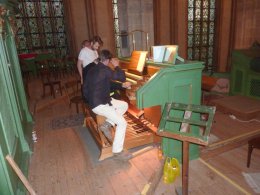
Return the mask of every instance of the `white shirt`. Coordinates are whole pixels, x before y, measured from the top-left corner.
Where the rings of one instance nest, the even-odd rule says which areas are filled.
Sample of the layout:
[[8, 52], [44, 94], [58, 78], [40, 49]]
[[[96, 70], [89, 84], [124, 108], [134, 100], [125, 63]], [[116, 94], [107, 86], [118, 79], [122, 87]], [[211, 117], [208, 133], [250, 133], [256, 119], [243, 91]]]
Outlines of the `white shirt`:
[[87, 66], [87, 65], [91, 63], [98, 58], [98, 54], [96, 50], [92, 50], [92, 49], [85, 47], [83, 48], [82, 48], [79, 54], [78, 59], [83, 61], [83, 68]]

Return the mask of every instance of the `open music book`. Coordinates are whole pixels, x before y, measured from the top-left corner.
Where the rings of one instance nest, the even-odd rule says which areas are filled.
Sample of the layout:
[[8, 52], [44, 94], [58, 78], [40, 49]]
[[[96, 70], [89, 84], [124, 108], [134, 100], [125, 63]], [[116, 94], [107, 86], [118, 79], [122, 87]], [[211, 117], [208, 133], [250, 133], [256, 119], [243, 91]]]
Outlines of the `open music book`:
[[178, 55], [178, 46], [176, 45], [166, 45], [164, 55], [163, 62], [175, 64], [176, 60], [176, 58]]
[[163, 62], [164, 55], [165, 51], [165, 46], [152, 46], [152, 50], [153, 62]]
[[131, 57], [130, 62], [128, 67], [128, 71], [139, 74], [142, 74], [145, 64], [146, 58], [148, 52], [146, 51], [133, 51]]
[[178, 45], [164, 45], [160, 46], [152, 46], [152, 51], [153, 61], [156, 62], [163, 62], [168, 63], [175, 64], [176, 60], [176, 59], [178, 56]]

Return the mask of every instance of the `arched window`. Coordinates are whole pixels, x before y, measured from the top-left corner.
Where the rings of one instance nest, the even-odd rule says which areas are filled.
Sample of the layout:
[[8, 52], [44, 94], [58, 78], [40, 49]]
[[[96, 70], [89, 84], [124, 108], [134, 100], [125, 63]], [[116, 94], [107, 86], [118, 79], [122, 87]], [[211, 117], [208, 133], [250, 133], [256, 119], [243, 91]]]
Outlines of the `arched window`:
[[19, 13], [16, 18], [17, 20], [17, 28], [16, 40], [18, 53], [44, 52], [50, 52], [54, 53], [59, 56], [65, 56], [68, 52], [64, 18], [64, 9], [62, 0], [20, 0], [18, 10], [19, 8]]

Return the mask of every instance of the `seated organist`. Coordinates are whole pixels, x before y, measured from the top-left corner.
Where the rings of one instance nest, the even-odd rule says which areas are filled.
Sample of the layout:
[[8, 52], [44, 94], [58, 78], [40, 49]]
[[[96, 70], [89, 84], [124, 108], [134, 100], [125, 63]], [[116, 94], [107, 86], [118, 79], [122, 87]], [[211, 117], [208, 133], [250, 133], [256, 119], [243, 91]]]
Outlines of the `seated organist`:
[[[100, 62], [91, 68], [88, 72], [85, 79], [83, 86], [83, 92], [84, 96], [87, 101], [88, 105], [93, 112], [98, 115], [106, 117], [106, 122], [102, 124], [99, 128], [104, 134], [110, 142], [113, 142], [112, 147], [112, 152], [115, 157], [124, 160], [131, 158], [131, 154], [123, 151], [127, 123], [123, 115], [127, 111], [128, 107], [127, 102], [115, 99], [109, 95], [112, 87], [117, 89], [121, 87], [125, 88], [129, 88], [131, 84], [128, 82], [117, 83], [112, 84], [110, 80], [123, 80], [125, 77], [124, 71], [119, 68], [119, 61], [112, 58], [112, 54], [107, 50], [102, 50], [100, 53]], [[112, 125], [116, 125], [114, 139], [113, 139], [110, 126], [114, 126]], [[114, 70], [108, 67], [109, 63], [110, 63], [114, 66]], [[120, 87], [117, 85], [121, 85]]]
[[[131, 57], [130, 63], [126, 65], [116, 59], [105, 61], [101, 59], [101, 63], [106, 65], [100, 66], [109, 70], [110, 78], [112, 74], [118, 74], [116, 78], [111, 78], [109, 83], [110, 91], [106, 85], [106, 98], [108, 99], [106, 102], [118, 100], [124, 100], [127, 107], [119, 114], [124, 115], [124, 119], [127, 121], [127, 125], [124, 137], [123, 148], [126, 150], [147, 144], [154, 143], [154, 129], [150, 127], [153, 124], [146, 120], [143, 114], [143, 110], [138, 110], [135, 106], [135, 91], [147, 81], [146, 76], [142, 76], [143, 68], [145, 64], [146, 51], [134, 51]], [[114, 148], [116, 141], [116, 137], [117, 125], [111, 127], [111, 124], [115, 124], [105, 118], [107, 117], [94, 111], [92, 107], [87, 102], [85, 113], [86, 114], [85, 121], [86, 126], [90, 132], [100, 150], [99, 160], [103, 160], [112, 156], [116, 156]], [[92, 88], [93, 91], [97, 89], [103, 92], [98, 84], [93, 84], [92, 78], [95, 77], [90, 71], [87, 76], [93, 86], [87, 86]], [[83, 91], [85, 89], [85, 95], [87, 96], [88, 91], [83, 84]], [[96, 66], [95, 62], [93, 65], [89, 66], [89, 71]], [[123, 152], [124, 156], [130, 155], [129, 153]], [[110, 93], [110, 97], [108, 97], [108, 90]], [[131, 153], [131, 158], [134, 156]], [[136, 75], [136, 70], [138, 71]], [[113, 142], [113, 137], [115, 137]]]

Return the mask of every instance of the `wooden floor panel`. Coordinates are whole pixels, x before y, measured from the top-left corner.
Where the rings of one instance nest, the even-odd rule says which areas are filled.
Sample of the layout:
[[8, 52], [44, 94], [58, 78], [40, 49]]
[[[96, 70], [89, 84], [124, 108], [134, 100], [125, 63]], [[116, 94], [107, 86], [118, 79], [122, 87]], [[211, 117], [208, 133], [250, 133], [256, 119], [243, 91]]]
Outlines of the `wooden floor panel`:
[[[29, 173], [29, 180], [38, 195], [60, 194], [63, 195], [87, 194], [130, 195], [141, 194], [154, 172], [160, 164], [157, 155], [157, 150], [156, 148], [134, 158], [128, 162], [122, 163], [112, 159], [107, 159], [101, 162], [96, 163], [91, 160], [91, 155], [83, 146], [78, 136], [72, 128], [52, 130], [51, 125], [52, 119], [59, 116], [64, 116], [77, 113], [74, 107], [69, 108], [68, 103], [58, 97], [56, 103], [41, 109], [34, 113], [35, 123], [35, 128], [38, 139], [34, 146], [33, 154], [30, 162]], [[247, 149], [247, 145], [242, 145], [234, 149], [223, 152], [224, 153], [214, 155], [209, 158], [202, 160], [198, 159], [190, 162], [190, 173], [189, 188], [190, 194], [221, 194], [245, 194], [238, 186], [247, 192], [255, 194], [246, 182], [241, 172], [252, 173], [260, 172], [260, 150], [254, 150], [252, 156], [250, 169], [246, 167]], [[215, 128], [211, 131], [222, 140], [228, 139], [254, 129], [260, 124], [255, 122], [245, 124], [241, 124], [236, 121], [232, 121], [225, 115], [217, 112]], [[164, 184], [161, 177], [154, 194], [175, 194], [175, 189], [181, 186], [181, 176], [172, 184]], [[32, 105], [36, 101], [33, 98], [29, 100]]]
[[246, 182], [242, 174], [242, 172], [249, 173], [260, 173], [260, 150], [254, 149], [252, 155], [250, 168], [246, 168], [247, 158], [247, 145], [243, 145], [243, 146], [234, 149], [230, 151], [216, 156], [206, 161], [213, 166], [223, 174], [225, 175], [240, 186], [248, 191], [253, 194], [254, 192], [250, 188]]
[[217, 99], [212, 101], [213, 104], [217, 106], [217, 109], [222, 111], [223, 112], [235, 115], [236, 117], [241, 119], [244, 120], [249, 120], [258, 117], [260, 113], [260, 100], [259, 100], [249, 97], [237, 95], [238, 96], [227, 96], [223, 98]]

